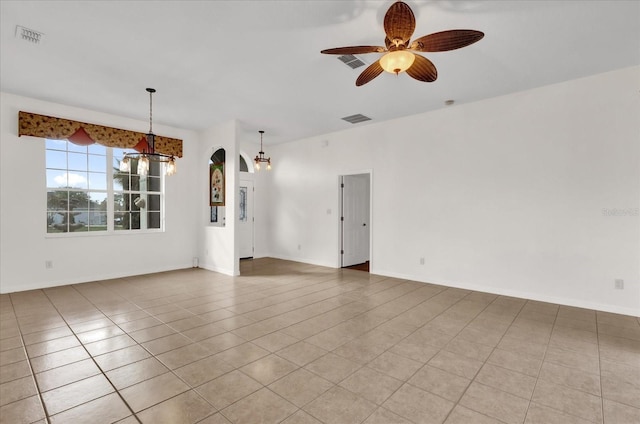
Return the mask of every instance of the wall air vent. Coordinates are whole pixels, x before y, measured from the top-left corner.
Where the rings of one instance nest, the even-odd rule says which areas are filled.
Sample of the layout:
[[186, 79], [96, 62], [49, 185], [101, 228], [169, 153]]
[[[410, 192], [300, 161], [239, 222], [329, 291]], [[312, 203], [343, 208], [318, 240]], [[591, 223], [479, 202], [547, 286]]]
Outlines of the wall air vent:
[[365, 65], [365, 62], [353, 55], [342, 55], [337, 58], [351, 68], [354, 69]]
[[35, 30], [34, 30], [18, 25], [16, 27], [15, 37], [28, 42], [35, 44], [39, 44], [42, 40], [44, 34]]
[[341, 118], [341, 119], [351, 123], [354, 124], [370, 120], [372, 119], [362, 114], [356, 114], [354, 115], [353, 115]]

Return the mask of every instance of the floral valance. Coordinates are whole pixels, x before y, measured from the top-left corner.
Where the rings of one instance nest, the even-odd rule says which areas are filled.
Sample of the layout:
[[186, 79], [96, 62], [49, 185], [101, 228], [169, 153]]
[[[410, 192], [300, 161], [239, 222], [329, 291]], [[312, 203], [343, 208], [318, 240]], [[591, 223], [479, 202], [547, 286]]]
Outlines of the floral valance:
[[[20, 111], [19, 116], [19, 136], [25, 135], [53, 139], [67, 140], [78, 145], [88, 145], [96, 143], [109, 147], [126, 148], [131, 148], [141, 152], [148, 149], [146, 138], [146, 134], [138, 132], [92, 124]], [[178, 157], [182, 157], [182, 140], [155, 135], [155, 152]]]

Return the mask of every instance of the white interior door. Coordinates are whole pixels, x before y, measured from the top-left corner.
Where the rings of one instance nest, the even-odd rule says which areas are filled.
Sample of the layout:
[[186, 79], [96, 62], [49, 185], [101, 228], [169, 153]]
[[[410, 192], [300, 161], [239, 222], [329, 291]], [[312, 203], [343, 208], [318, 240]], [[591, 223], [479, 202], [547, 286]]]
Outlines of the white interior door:
[[344, 267], [363, 263], [369, 260], [370, 228], [369, 220], [370, 216], [370, 174], [361, 174], [357, 175], [343, 175], [341, 184], [342, 194], [342, 266]]
[[240, 179], [240, 187], [238, 207], [239, 218], [238, 223], [239, 245], [239, 254], [240, 258], [248, 258], [253, 257], [254, 245], [254, 186], [253, 181]]

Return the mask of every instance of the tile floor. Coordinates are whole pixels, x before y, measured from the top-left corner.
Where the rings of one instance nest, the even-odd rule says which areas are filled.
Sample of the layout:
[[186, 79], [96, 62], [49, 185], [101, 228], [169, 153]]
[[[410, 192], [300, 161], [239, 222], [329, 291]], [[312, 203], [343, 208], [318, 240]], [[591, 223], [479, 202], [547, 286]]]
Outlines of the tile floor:
[[611, 424], [640, 423], [640, 322], [637, 318], [372, 275], [360, 271], [332, 269], [271, 259], [242, 262], [242, 276], [235, 278], [195, 269], [0, 295], [0, 422], [5, 423], [266, 423], [383, 423], [604, 423]]

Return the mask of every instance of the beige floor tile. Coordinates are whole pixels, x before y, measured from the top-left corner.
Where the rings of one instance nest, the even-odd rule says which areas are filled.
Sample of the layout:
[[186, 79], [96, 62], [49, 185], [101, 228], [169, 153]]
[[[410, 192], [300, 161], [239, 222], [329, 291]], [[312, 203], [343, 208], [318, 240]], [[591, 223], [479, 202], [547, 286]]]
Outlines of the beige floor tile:
[[29, 362], [27, 360], [23, 360], [23, 361], [11, 363], [6, 365], [0, 366], [0, 384], [4, 383], [31, 375], [31, 370], [29, 366]]
[[34, 381], [31, 376], [21, 378], [6, 383], [0, 384], [0, 406], [36, 395], [38, 392]]
[[53, 415], [113, 392], [113, 388], [106, 378], [102, 375], [97, 375], [43, 393], [42, 398], [47, 409], [48, 414]]
[[161, 324], [163, 325], [159, 325], [131, 332], [129, 334], [135, 341], [139, 343], [143, 343], [147, 342], [167, 336], [174, 334], [177, 332], [166, 324]]
[[74, 336], [72, 335], [29, 345], [26, 346], [27, 354], [31, 358], [79, 346], [80, 344], [79, 340]]
[[140, 319], [125, 322], [118, 324], [125, 332], [130, 333], [140, 330], [156, 326], [163, 324], [163, 323], [155, 318], [150, 316], [145, 317]]
[[475, 411], [507, 423], [523, 423], [529, 403], [529, 401], [494, 388], [473, 382], [467, 390], [460, 401], [460, 405], [464, 406]]
[[375, 404], [364, 399], [340, 387], [334, 387], [326, 392], [303, 408], [308, 413], [326, 424], [360, 423], [365, 420], [376, 408]]
[[44, 392], [59, 387], [97, 375], [101, 373], [100, 369], [95, 365], [92, 359], [86, 359], [81, 361], [55, 368], [53, 368], [35, 375], [40, 391]]
[[41, 356], [31, 359], [31, 364], [34, 372], [37, 373], [83, 360], [89, 358], [89, 356], [83, 347], [76, 347]]
[[197, 392], [220, 411], [235, 402], [262, 388], [261, 384], [239, 371], [236, 370], [208, 382], [197, 388]]
[[159, 355], [165, 352], [179, 348], [187, 345], [193, 342], [181, 334], [173, 334], [171, 335], [152, 340], [148, 342], [142, 343], [142, 346], [154, 355]]
[[267, 385], [283, 377], [299, 368], [298, 366], [276, 355], [270, 355], [257, 360], [240, 368], [241, 371], [262, 384]]
[[211, 355], [211, 352], [206, 348], [196, 343], [193, 343], [188, 345], [166, 352], [156, 356], [157, 359], [170, 369], [175, 369], [196, 361]]
[[250, 342], [249, 342], [236, 346], [225, 351], [219, 353], [214, 356], [228, 363], [236, 368], [239, 368], [270, 354], [268, 351], [257, 346]]
[[604, 415], [605, 423], [631, 424], [640, 422], [640, 409], [609, 400], [605, 399], [604, 402]]
[[235, 368], [221, 359], [214, 356], [210, 356], [194, 362], [174, 370], [175, 373], [188, 384], [192, 387], [197, 387], [231, 371]]
[[536, 386], [532, 399], [532, 401], [540, 404], [593, 422], [602, 423], [602, 400], [600, 397], [566, 387], [547, 382], [543, 380], [539, 380]]
[[367, 364], [368, 367], [405, 382], [408, 379], [421, 368], [422, 363], [413, 360], [389, 351], [382, 354]]
[[311, 344], [301, 341], [276, 352], [276, 354], [300, 366], [303, 366], [313, 361], [326, 354], [327, 351]]
[[444, 350], [484, 362], [492, 352], [493, 348], [486, 345], [479, 344], [456, 337], [449, 342], [444, 348]]
[[416, 344], [405, 339], [392, 347], [389, 351], [402, 356], [413, 360], [422, 364], [426, 363], [438, 353], [441, 349], [425, 344]]
[[471, 382], [471, 380], [463, 377], [458, 376], [431, 366], [426, 365], [416, 373], [408, 382], [410, 384], [419, 388], [427, 391], [454, 402], [457, 402]]
[[334, 354], [332, 353], [327, 353], [327, 354], [306, 365], [304, 368], [334, 383], [338, 383], [343, 380], [361, 367], [361, 365], [355, 362]]
[[575, 368], [570, 368], [562, 366], [549, 362], [544, 362], [538, 378], [556, 384], [563, 385], [592, 394], [596, 396], [601, 396], [601, 382], [600, 375], [585, 372]]
[[364, 424], [412, 424], [410, 421], [394, 413], [387, 409], [380, 407], [364, 421]]
[[116, 393], [112, 393], [88, 402], [54, 415], [50, 419], [52, 424], [65, 424], [69, 423], [78, 424], [110, 424], [125, 418], [131, 415], [131, 411]]
[[200, 341], [200, 344], [204, 346], [208, 349], [213, 353], [218, 353], [236, 346], [246, 343], [246, 340], [232, 333], [226, 332]]
[[181, 393], [188, 391], [189, 387], [181, 380], [171, 373], [165, 373], [124, 389], [120, 391], [121, 395], [133, 410], [134, 412], [138, 412], [164, 401]]
[[529, 356], [525, 354], [507, 351], [500, 349], [495, 349], [487, 360], [487, 363], [493, 364], [534, 377], [537, 377], [542, 364], [542, 360]]
[[25, 345], [29, 345], [59, 338], [73, 335], [73, 333], [69, 327], [66, 326], [29, 334], [24, 334], [23, 337]]
[[382, 405], [386, 408], [390, 410], [396, 414], [408, 419], [414, 423], [439, 424], [443, 422], [453, 407], [454, 403], [435, 395], [408, 384], [404, 384], [395, 394]]
[[191, 390], [169, 399], [136, 414], [142, 423], [159, 424], [194, 424], [218, 411], [195, 391]]
[[147, 358], [140, 361], [117, 368], [107, 372], [106, 375], [114, 386], [119, 390], [137, 384], [141, 382], [165, 373], [170, 370], [155, 358]]
[[[212, 337], [226, 332], [227, 331], [213, 323], [209, 323], [203, 325], [192, 328], [182, 331], [182, 334], [190, 339], [195, 342], [207, 339]], [[175, 328], [175, 323], [172, 323], [172, 328]]]
[[547, 351], [545, 358], [545, 362], [550, 362], [567, 367], [579, 369], [580, 370], [589, 373], [600, 374], [599, 363], [599, 357], [597, 356], [586, 355], [579, 352], [566, 350], [551, 346]]
[[111, 338], [101, 340], [84, 345], [90, 355], [95, 356], [111, 352], [117, 350], [125, 348], [136, 344], [136, 341], [124, 333], [123, 335], [116, 336]]
[[343, 387], [351, 392], [379, 405], [380, 405], [387, 399], [402, 385], [402, 381], [381, 373], [365, 366], [354, 373], [341, 382], [339, 386]]
[[444, 424], [501, 424], [502, 422], [495, 419], [472, 410], [460, 405], [457, 405], [450, 414]]
[[33, 396], [0, 407], [0, 417], [3, 423], [20, 424], [29, 424], [45, 418], [45, 413], [39, 398], [38, 396]]
[[531, 399], [536, 382], [536, 378], [518, 372], [490, 364], [485, 364], [474, 380], [483, 384], [509, 393], [525, 399]]
[[24, 361], [27, 357], [25, 351], [23, 347], [16, 348], [10, 349], [0, 352], [0, 366], [3, 366], [17, 362]]
[[252, 341], [255, 344], [271, 352], [275, 352], [293, 344], [297, 343], [299, 340], [281, 331], [279, 331], [263, 336]]
[[298, 407], [302, 407], [312, 401], [335, 385], [332, 383], [304, 369], [298, 369], [268, 386], [270, 389]]
[[84, 344], [88, 344], [94, 342], [106, 339], [124, 334], [124, 333], [118, 326], [114, 325], [109, 326], [105, 327], [78, 334], [76, 335], [80, 342]]
[[298, 410], [297, 412], [290, 416], [281, 423], [283, 424], [322, 424], [322, 423], [307, 413], [302, 410]]
[[[535, 402], [531, 402], [527, 414], [525, 421], [525, 424], [589, 424], [592, 422], [575, 416], [567, 414], [558, 410], [539, 404]], [[622, 422], [617, 424], [623, 424]]]
[[151, 356], [143, 347], [136, 345], [98, 356], [94, 358], [99, 367], [105, 372], [125, 365], [133, 363]]
[[640, 408], [640, 368], [633, 367], [625, 364], [606, 361], [601, 361], [602, 371], [601, 381], [602, 387], [602, 394], [604, 398], [638, 408]]
[[233, 424], [228, 420], [221, 413], [217, 413], [208, 417], [203, 420], [198, 422], [198, 424]]
[[482, 366], [483, 362], [446, 351], [441, 351], [429, 361], [429, 365], [469, 379], [473, 379]]
[[263, 388], [233, 404], [221, 411], [228, 419], [234, 423], [240, 424], [269, 423], [279, 423], [286, 418], [296, 412], [297, 407], [276, 394], [267, 388]]

